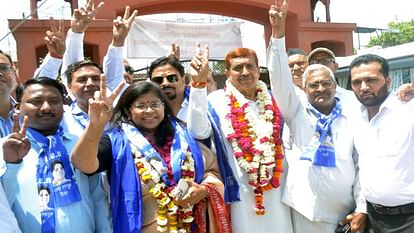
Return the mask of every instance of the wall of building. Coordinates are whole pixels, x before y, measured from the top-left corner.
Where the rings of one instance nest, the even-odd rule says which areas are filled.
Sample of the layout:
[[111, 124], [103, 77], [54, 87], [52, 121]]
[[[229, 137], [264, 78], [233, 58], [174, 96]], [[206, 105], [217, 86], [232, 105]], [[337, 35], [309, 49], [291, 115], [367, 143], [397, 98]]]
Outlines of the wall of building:
[[[266, 45], [271, 34], [268, 16], [269, 6], [275, 1], [265, 0], [250, 0], [246, 1], [230, 0], [205, 0], [201, 1], [197, 0], [165, 0], [161, 1], [155, 0], [104, 0], [105, 6], [98, 15], [98, 19], [90, 26], [85, 36], [85, 43], [89, 44], [93, 47], [87, 51], [94, 51], [85, 55], [91, 57], [95, 61], [101, 63], [106, 52], [107, 47], [111, 40], [112, 36], [112, 19], [118, 15], [122, 15], [126, 5], [130, 6], [132, 10], [137, 9], [140, 15], [180, 12], [187, 13], [209, 13], [235, 17], [258, 23], [264, 26], [265, 30]], [[310, 1], [291, 1], [289, 7], [287, 22], [286, 39], [287, 48], [299, 47], [309, 52], [316, 46], [322, 45], [329, 48], [339, 55], [351, 55], [353, 46], [352, 31], [356, 28], [356, 24], [324, 23], [314, 23], [311, 18]], [[38, 64], [39, 58], [43, 57], [45, 51], [37, 48], [44, 46], [43, 39], [45, 31], [49, 29], [49, 25], [48, 20], [40, 20], [35, 19], [24, 22], [13, 34], [16, 40], [20, 75], [23, 81], [31, 77]], [[9, 27], [12, 28], [22, 22], [19, 20], [9, 20]], [[67, 29], [70, 24], [69, 19], [64, 23]]]

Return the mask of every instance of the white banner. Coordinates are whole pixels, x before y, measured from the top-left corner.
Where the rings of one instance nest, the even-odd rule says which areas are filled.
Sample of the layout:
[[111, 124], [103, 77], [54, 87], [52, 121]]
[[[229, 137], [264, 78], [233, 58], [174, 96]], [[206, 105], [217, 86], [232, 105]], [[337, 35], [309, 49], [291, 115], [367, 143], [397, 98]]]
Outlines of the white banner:
[[210, 50], [210, 58], [217, 59], [223, 59], [227, 52], [232, 48], [242, 47], [241, 33], [240, 28], [241, 22], [217, 23], [186, 23], [166, 22], [145, 20], [136, 18], [134, 23], [129, 33], [127, 44], [127, 57], [132, 59], [137, 58], [148, 58], [152, 59], [167, 55], [171, 49], [171, 43], [174, 42], [180, 46], [181, 55], [181, 59], [190, 59], [194, 56], [196, 43], [200, 41], [201, 47], [208, 43]]

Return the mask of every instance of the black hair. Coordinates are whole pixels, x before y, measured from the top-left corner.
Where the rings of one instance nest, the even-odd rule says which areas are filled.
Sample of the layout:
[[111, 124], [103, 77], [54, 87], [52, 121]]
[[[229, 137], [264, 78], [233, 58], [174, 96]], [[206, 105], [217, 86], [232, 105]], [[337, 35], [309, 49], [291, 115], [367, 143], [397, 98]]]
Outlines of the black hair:
[[57, 89], [62, 96], [63, 100], [65, 96], [65, 90], [62, 84], [57, 81], [58, 80], [51, 79], [47, 77], [37, 77], [35, 78], [29, 79], [20, 87], [18, 92], [16, 92], [16, 98], [18, 102], [21, 102], [21, 100], [25, 90], [30, 86], [36, 84], [46, 85], [51, 86]]
[[349, 66], [349, 80], [351, 80], [351, 70], [355, 67], [359, 66], [362, 64], [367, 64], [373, 62], [378, 62], [381, 66], [381, 70], [380, 70], [384, 77], [387, 78], [389, 74], [389, 66], [388, 61], [384, 58], [378, 55], [372, 54], [366, 54], [359, 56], [354, 59]]
[[6, 53], [1, 50], [0, 49], [0, 54], [4, 55], [5, 56], [6, 56], [9, 61], [11, 66], [13, 66], [13, 62], [11, 56], [10, 55]]
[[183, 66], [178, 59], [174, 56], [163, 56], [153, 61], [150, 66], [148, 74], [148, 76], [151, 80], [152, 75], [152, 71], [153, 72], [155, 68], [169, 64], [170, 65], [174, 67], [179, 73], [181, 77], [184, 77], [185, 71], [184, 73], [184, 68]]
[[63, 167], [61, 168], [64, 168], [64, 165], [62, 161], [58, 160], [55, 160], [51, 163], [50, 170], [53, 172], [55, 165], [59, 164]]
[[125, 72], [127, 72], [127, 73], [132, 75], [135, 71], [136, 70], [132, 69], [134, 68], [128, 65], [125, 65], [124, 68]]
[[48, 187], [45, 185], [42, 185], [38, 186], [38, 193], [39, 195], [41, 190], [46, 190], [49, 194], [49, 196], [51, 192], [50, 191], [49, 187]]
[[[174, 114], [170, 105], [167, 97], [158, 85], [151, 82], [142, 81], [134, 83], [127, 88], [120, 98], [117, 104], [114, 109], [114, 115], [112, 116], [111, 123], [112, 127], [121, 127], [121, 123], [126, 123], [134, 125], [138, 128], [129, 118], [128, 116], [130, 113], [130, 109], [134, 101], [141, 96], [148, 93], [154, 93], [160, 100], [164, 105], [164, 117], [159, 125], [156, 130], [155, 135], [156, 141], [155, 143], [159, 146], [165, 145], [166, 139], [168, 135], [174, 135], [174, 129], [169, 119], [173, 119], [180, 123], [183, 123]], [[139, 128], [140, 131], [143, 131], [144, 129]]]
[[102, 70], [101, 66], [94, 62], [89, 60], [82, 60], [84, 61], [80, 61], [70, 64], [65, 72], [65, 76], [67, 77], [67, 83], [68, 85], [71, 83], [72, 79], [72, 75], [78, 70], [82, 67], [87, 66], [93, 66], [99, 69], [102, 74], [103, 72], [103, 68]]

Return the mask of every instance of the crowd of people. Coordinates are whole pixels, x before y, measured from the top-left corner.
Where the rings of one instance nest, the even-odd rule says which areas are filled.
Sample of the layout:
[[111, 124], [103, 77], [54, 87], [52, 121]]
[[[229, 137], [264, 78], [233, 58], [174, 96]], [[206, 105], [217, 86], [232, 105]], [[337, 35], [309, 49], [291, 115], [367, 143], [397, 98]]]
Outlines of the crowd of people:
[[328, 233], [339, 232], [414, 233], [414, 124], [414, 81], [400, 87], [398, 93], [390, 91], [389, 62], [380, 56], [369, 54], [356, 57], [348, 68], [352, 91], [340, 87], [335, 78], [336, 69], [335, 54], [327, 48], [317, 48], [307, 54], [299, 48], [285, 50], [285, 34], [288, 0], [278, 0], [269, 9], [268, 15], [272, 31], [267, 56], [270, 86], [260, 80], [260, 68], [256, 52], [247, 48], [233, 48], [225, 56], [225, 88], [217, 90], [209, 65], [209, 46], [196, 44], [187, 75], [181, 62], [179, 46], [173, 43], [170, 54], [156, 59], [151, 63], [146, 79], [134, 78], [132, 69], [127, 60], [122, 57], [125, 40], [138, 12], [126, 7], [124, 15], [113, 20], [113, 38], [103, 62], [103, 67], [85, 58], [83, 54], [83, 36], [104, 4], [88, 0], [86, 6], [74, 11], [68, 32], [52, 21], [50, 31], [46, 32], [45, 41], [49, 52], [31, 79], [16, 88], [18, 76], [10, 56], [0, 51], [0, 135], [1, 139], [0, 186], [0, 227], [2, 232], [78, 233], [199, 232]]

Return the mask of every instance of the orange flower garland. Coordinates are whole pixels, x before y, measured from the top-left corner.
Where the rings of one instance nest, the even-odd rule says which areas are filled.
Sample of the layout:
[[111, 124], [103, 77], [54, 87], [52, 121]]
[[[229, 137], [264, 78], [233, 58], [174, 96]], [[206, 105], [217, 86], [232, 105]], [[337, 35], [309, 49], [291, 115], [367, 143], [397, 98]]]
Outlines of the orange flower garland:
[[272, 96], [268, 93], [266, 85], [260, 80], [257, 85], [257, 99], [259, 106], [259, 114], [254, 113], [245, 97], [235, 88], [231, 84], [227, 85], [226, 92], [230, 113], [225, 117], [231, 122], [226, 137], [230, 142], [239, 166], [245, 170], [248, 174], [249, 184], [252, 188], [255, 194], [256, 214], [261, 215], [265, 214], [265, 208], [263, 204], [263, 194], [264, 192], [280, 186], [280, 178], [283, 171], [283, 152], [281, 135], [281, 131], [283, 124], [281, 114]]

